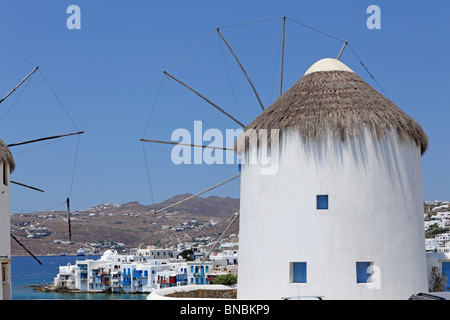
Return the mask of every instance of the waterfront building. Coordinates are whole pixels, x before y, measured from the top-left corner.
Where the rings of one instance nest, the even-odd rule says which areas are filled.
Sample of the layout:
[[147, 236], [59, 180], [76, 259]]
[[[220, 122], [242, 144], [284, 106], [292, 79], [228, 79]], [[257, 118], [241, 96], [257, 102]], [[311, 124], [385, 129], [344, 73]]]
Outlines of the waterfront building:
[[427, 148], [428, 140], [420, 125], [388, 99], [369, 85], [344, 64], [336, 59], [323, 59], [316, 63], [288, 90], [246, 127], [237, 142], [237, 150], [242, 159], [241, 182], [238, 299], [279, 299], [290, 296], [322, 296], [326, 299], [406, 299], [414, 293], [427, 291], [427, 270], [424, 245], [424, 236], [421, 156]]
[[209, 284], [208, 275], [210, 272], [212, 268], [212, 264], [214, 264], [210, 261], [208, 261], [202, 262], [201, 260], [197, 260], [195, 261], [188, 261], [187, 264], [187, 276], [188, 284], [194, 284], [198, 285]]
[[427, 252], [427, 262], [428, 282], [429, 290], [433, 290], [432, 272], [432, 268], [435, 267], [442, 273], [444, 282], [444, 287], [445, 285], [444, 291], [450, 291], [450, 250], [438, 252]]
[[[156, 289], [193, 284], [209, 284], [208, 277], [213, 265], [212, 261], [188, 261], [181, 259], [173, 258], [173, 249], [159, 249], [151, 248], [152, 251], [137, 251], [136, 255], [120, 255], [116, 251], [108, 250], [97, 260], [77, 260], [75, 265], [59, 266], [59, 272], [53, 282], [53, 288], [60, 289], [77, 290], [87, 292], [114, 292], [137, 293], [149, 293]], [[219, 260], [222, 264], [226, 265], [226, 260]], [[166, 256], [166, 258], [155, 258], [159, 256]]]
[[223, 250], [220, 252], [210, 254], [209, 258], [213, 261], [220, 260], [225, 260], [228, 266], [229, 265], [237, 265], [238, 263], [238, 250]]

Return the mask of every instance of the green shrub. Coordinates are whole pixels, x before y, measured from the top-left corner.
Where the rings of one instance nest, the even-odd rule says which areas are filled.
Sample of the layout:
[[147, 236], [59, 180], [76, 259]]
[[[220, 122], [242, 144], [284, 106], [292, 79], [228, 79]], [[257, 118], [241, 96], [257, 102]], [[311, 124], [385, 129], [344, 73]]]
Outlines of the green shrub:
[[219, 284], [228, 285], [232, 285], [237, 283], [237, 276], [235, 276], [231, 274], [225, 274], [227, 275], [222, 275], [216, 276], [213, 282], [213, 284]]

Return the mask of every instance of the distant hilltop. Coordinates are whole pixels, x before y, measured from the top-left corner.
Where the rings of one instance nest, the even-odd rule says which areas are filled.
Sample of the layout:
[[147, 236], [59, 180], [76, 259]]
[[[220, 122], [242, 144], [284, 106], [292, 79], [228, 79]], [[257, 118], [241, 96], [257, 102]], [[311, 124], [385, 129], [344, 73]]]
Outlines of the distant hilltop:
[[[46, 255], [75, 254], [79, 248], [83, 248], [91, 254], [101, 254], [107, 249], [114, 249], [120, 252], [125, 252], [140, 245], [172, 246], [181, 242], [213, 240], [218, 238], [228, 224], [231, 215], [239, 210], [239, 199], [215, 196], [205, 197], [197, 197], [161, 213], [154, 214], [154, 212], [187, 197], [192, 194], [180, 194], [160, 203], [146, 206], [134, 201], [123, 204], [100, 204], [85, 210], [72, 212], [71, 218], [72, 234], [72, 242], [68, 241], [68, 232], [67, 211], [58, 211], [40, 212], [23, 214], [19, 213], [11, 215], [11, 232], [32, 252], [36, 255]], [[12, 256], [28, 254], [19, 246], [12, 241]], [[234, 223], [227, 233], [231, 235], [238, 234], [238, 223]]]
[[[225, 217], [239, 210], [239, 199], [227, 197], [211, 196], [205, 198], [201, 197], [197, 197], [190, 200], [168, 210], [168, 212], [182, 212], [201, 215], [201, 216], [220, 217]], [[150, 213], [153, 210], [159, 210], [186, 198], [193, 195], [189, 193], [177, 195], [160, 203], [145, 206], [136, 201], [129, 202], [124, 204], [100, 204], [79, 212], [85, 212], [98, 213], [104, 211], [110, 213], [117, 213], [129, 211], [134, 212], [146, 212]]]

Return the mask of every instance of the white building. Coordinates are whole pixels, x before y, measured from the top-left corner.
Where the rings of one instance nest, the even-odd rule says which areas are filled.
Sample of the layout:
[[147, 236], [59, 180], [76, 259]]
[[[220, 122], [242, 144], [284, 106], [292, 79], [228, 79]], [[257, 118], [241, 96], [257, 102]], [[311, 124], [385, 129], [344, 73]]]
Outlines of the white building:
[[[424, 245], [421, 155], [427, 148], [427, 137], [419, 125], [390, 101], [365, 82], [343, 63], [334, 59], [323, 59], [312, 66], [305, 75], [246, 127], [245, 131], [238, 139], [237, 149], [243, 160], [241, 181], [238, 299], [278, 299], [291, 296], [322, 296], [326, 299], [406, 299], [413, 293], [427, 290], [427, 272]], [[272, 135], [264, 141], [264, 128]]]
[[11, 300], [11, 260], [10, 217], [10, 173], [15, 169], [15, 163], [11, 153], [5, 143], [0, 138], [0, 278], [1, 282], [0, 291], [0, 300]]
[[[445, 291], [450, 291], [450, 251], [447, 250], [446, 252], [432, 253], [427, 253], [427, 272], [430, 281], [431, 279], [432, 267], [437, 267], [444, 275], [447, 279], [445, 289]], [[429, 280], [428, 285], [430, 290], [432, 289], [432, 285]], [[426, 292], [429, 290], [425, 291]]]
[[189, 285], [198, 285], [209, 284], [208, 276], [212, 269], [213, 262], [209, 261], [202, 262], [200, 259], [195, 261], [188, 261], [187, 264], [187, 280]]
[[147, 258], [160, 259], [173, 258], [174, 256], [174, 251], [175, 250], [166, 248], [168, 249], [157, 248], [153, 246], [147, 246], [147, 248], [143, 249], [139, 248], [136, 254], [137, 256], [141, 256]]
[[215, 253], [214, 252], [209, 255], [209, 257], [212, 261], [221, 260], [225, 260], [228, 266], [229, 265], [237, 265], [238, 263], [238, 250], [223, 250], [223, 251]]
[[[53, 282], [53, 287], [60, 289], [78, 290], [85, 292], [107, 292], [148, 293], [156, 289], [193, 284], [204, 285], [209, 284], [208, 277], [212, 269], [212, 262], [193, 261], [187, 262], [183, 259], [172, 258], [171, 249], [158, 249], [152, 248], [148, 255], [142, 255], [142, 251], [138, 251], [138, 255], [120, 255], [116, 251], [108, 250], [97, 260], [77, 260], [75, 265], [59, 266], [59, 272]], [[167, 258], [155, 258], [159, 253]], [[222, 264], [226, 265], [226, 260], [220, 260]]]

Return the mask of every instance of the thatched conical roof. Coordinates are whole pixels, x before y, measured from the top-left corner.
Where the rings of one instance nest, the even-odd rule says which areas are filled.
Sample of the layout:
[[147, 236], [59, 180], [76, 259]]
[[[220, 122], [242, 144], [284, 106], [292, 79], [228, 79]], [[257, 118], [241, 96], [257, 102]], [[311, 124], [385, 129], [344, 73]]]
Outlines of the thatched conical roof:
[[419, 124], [399, 108], [391, 101], [369, 85], [344, 64], [336, 59], [324, 59], [317, 62], [290, 88], [249, 124], [245, 129], [280, 129], [281, 134], [285, 128], [296, 128], [304, 139], [320, 139], [330, 132], [344, 139], [359, 134], [366, 125], [374, 135], [381, 138], [389, 131], [395, 129], [401, 139], [411, 139], [420, 147], [422, 154], [426, 151], [428, 144], [428, 138]]
[[9, 149], [2, 139], [0, 139], [0, 161], [3, 163], [7, 163], [9, 164], [10, 172], [14, 171], [15, 167], [15, 162], [13, 157]]

